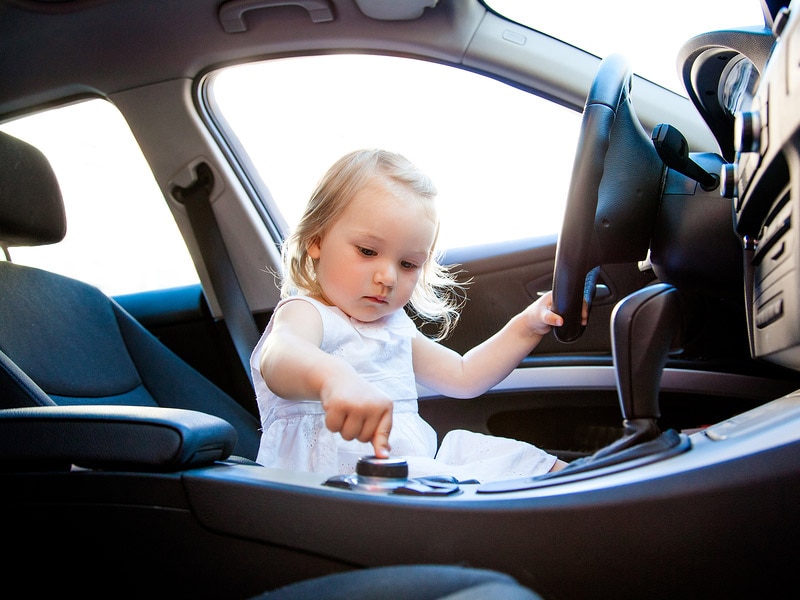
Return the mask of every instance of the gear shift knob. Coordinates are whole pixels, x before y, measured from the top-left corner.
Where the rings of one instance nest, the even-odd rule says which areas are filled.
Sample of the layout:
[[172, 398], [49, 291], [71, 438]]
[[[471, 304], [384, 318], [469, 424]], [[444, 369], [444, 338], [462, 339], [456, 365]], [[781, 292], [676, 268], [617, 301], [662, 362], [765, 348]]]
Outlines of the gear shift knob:
[[678, 290], [669, 284], [655, 284], [633, 293], [618, 303], [612, 314], [612, 346], [619, 398], [623, 419], [628, 420], [646, 419], [655, 420], [661, 416], [658, 398], [662, 372], [670, 350], [676, 350], [681, 320], [681, 304]]

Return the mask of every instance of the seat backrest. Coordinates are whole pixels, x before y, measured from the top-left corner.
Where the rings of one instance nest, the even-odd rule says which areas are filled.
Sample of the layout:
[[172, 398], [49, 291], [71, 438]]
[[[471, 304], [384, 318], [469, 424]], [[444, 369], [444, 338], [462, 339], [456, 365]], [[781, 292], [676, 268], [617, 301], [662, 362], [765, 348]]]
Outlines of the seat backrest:
[[[166, 347], [118, 304], [95, 287], [68, 277], [7, 261], [0, 265], [0, 409], [53, 403], [58, 405], [95, 404], [151, 406], [197, 410], [222, 418], [232, 424], [239, 435], [233, 454], [255, 460], [260, 437], [258, 419], [219, 388]], [[0, 131], [0, 244], [3, 248], [54, 243], [62, 239], [66, 231], [66, 220], [59, 186], [48, 161], [37, 149]], [[12, 394], [7, 387], [18, 386]]]

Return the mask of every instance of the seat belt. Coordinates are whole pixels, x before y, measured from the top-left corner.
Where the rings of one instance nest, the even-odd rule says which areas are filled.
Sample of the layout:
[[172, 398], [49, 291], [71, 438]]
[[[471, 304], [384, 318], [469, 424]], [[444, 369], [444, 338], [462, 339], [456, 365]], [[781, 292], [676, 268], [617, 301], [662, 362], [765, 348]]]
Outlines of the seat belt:
[[260, 332], [248, 305], [238, 280], [211, 206], [211, 196], [214, 186], [214, 176], [209, 164], [202, 162], [195, 167], [196, 179], [186, 187], [175, 185], [170, 191], [173, 198], [186, 207], [187, 213], [216, 297], [221, 307], [224, 319], [248, 379], [252, 385], [250, 367], [250, 356], [260, 337]]

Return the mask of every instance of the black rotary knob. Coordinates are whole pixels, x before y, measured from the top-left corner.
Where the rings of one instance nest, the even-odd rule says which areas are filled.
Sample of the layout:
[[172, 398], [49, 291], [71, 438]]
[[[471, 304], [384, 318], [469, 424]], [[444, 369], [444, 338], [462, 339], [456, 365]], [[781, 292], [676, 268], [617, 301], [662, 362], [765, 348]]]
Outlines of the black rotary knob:
[[400, 479], [405, 480], [408, 476], [408, 464], [406, 460], [398, 458], [381, 458], [374, 456], [366, 456], [360, 458], [356, 466], [356, 473], [359, 477], [385, 479], [390, 479], [395, 480]]

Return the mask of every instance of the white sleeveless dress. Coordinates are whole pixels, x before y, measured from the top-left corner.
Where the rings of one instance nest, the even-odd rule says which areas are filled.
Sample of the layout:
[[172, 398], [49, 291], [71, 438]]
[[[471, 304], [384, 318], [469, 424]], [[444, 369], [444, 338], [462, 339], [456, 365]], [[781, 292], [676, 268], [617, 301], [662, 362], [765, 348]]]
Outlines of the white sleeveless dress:
[[[362, 376], [394, 400], [393, 424], [390, 436], [391, 456], [405, 458], [409, 464], [409, 477], [436, 475], [452, 476], [461, 481], [474, 479], [483, 482], [539, 475], [548, 472], [555, 462], [555, 457], [528, 443], [461, 430], [451, 431], [444, 438], [438, 452], [436, 431], [418, 414], [417, 391], [411, 356], [412, 341], [417, 332], [414, 322], [401, 310], [368, 324], [351, 318], [337, 308], [329, 306], [306, 296], [294, 296], [282, 300], [275, 310], [290, 301], [306, 301], [317, 308], [324, 324], [321, 350], [346, 360]], [[347, 441], [325, 428], [325, 414], [320, 401], [284, 400], [269, 389], [261, 374], [259, 365], [264, 343], [272, 328], [271, 320], [251, 356], [251, 370], [262, 426], [262, 434], [257, 462], [268, 467], [321, 473], [326, 476], [354, 473], [359, 457], [375, 454], [372, 445], [356, 440]]]

